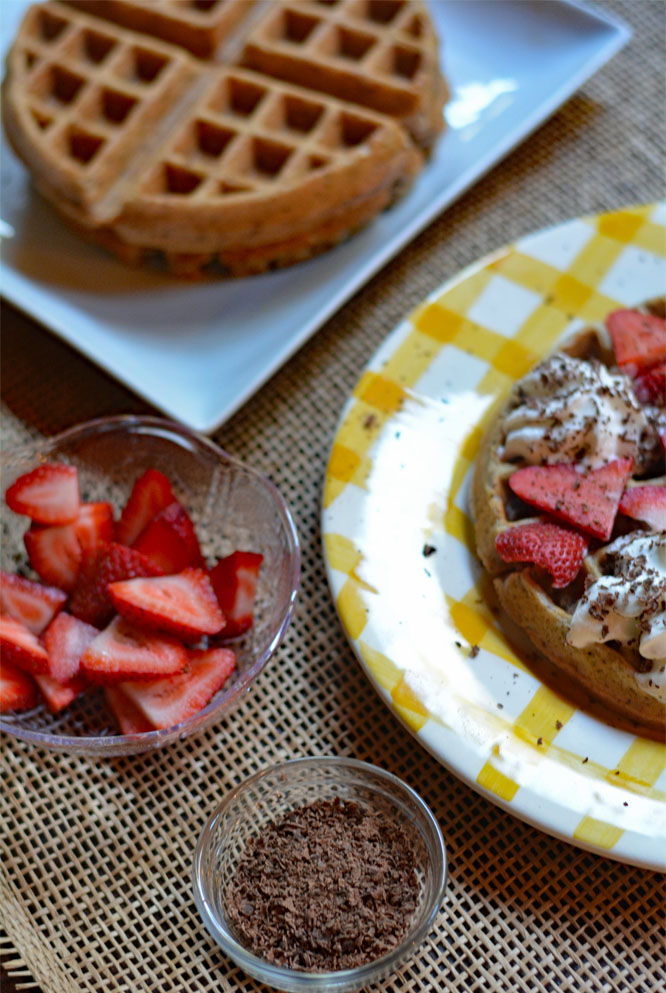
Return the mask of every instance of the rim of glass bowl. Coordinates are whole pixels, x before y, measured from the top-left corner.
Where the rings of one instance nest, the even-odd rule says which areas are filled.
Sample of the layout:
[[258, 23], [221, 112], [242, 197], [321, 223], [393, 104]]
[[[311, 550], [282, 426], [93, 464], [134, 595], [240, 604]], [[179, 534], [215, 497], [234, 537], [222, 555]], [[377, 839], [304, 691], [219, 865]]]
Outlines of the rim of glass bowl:
[[[192, 883], [196, 905], [208, 932], [227, 955], [254, 978], [279, 990], [304, 991], [326, 990], [335, 993], [361, 988], [394, 971], [418, 949], [430, 931], [444, 899], [447, 882], [448, 868], [445, 842], [437, 820], [429, 807], [416, 791], [401, 779], [381, 767], [352, 758], [324, 755], [298, 758], [276, 763], [251, 775], [229, 791], [211, 814], [200, 834], [195, 851], [192, 868]], [[422, 834], [438, 884], [429, 912], [422, 922], [388, 953], [368, 963], [354, 968], [327, 972], [308, 972], [275, 965], [255, 955], [237, 941], [225, 925], [212, 911], [205, 883], [204, 860], [220, 818], [241, 793], [263, 779], [309, 766], [314, 774], [323, 768], [344, 769], [356, 772], [359, 778], [369, 783], [369, 776], [384, 782], [399, 794], [416, 821], [423, 825]]]
[[[90, 420], [62, 431], [56, 435], [0, 451], [3, 466], [9, 458], [18, 459], [39, 453], [45, 455], [70, 440], [126, 430], [131, 433], [158, 436], [196, 452], [200, 452], [237, 467], [260, 482], [271, 495], [284, 529], [291, 562], [290, 593], [287, 609], [272, 639], [233, 686], [233, 691], [224, 700], [224, 713], [230, 711], [252, 686], [256, 678], [282, 641], [292, 617], [300, 582], [300, 545], [295, 525], [286, 502], [273, 482], [248, 464], [233, 456], [204, 436], [177, 422], [151, 415], [115, 415]], [[70, 736], [19, 727], [0, 716], [0, 730], [20, 739], [58, 751], [109, 756], [134, 754], [156, 748], [208, 726], [223, 715], [218, 712], [222, 700], [210, 703], [197, 714], [173, 727], [149, 732], [96, 736]]]

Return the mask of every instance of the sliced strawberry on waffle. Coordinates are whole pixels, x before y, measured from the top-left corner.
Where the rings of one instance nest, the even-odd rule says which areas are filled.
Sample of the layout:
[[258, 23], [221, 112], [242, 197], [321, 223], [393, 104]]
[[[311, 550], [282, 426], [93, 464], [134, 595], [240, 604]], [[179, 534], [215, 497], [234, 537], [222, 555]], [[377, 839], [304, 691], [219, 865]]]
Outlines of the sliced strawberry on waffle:
[[572, 464], [559, 464], [543, 466], [528, 466], [515, 471], [509, 478], [509, 485], [512, 491], [525, 502], [540, 509], [605, 541], [610, 537], [621, 497], [632, 468], [632, 458], [620, 458], [597, 469], [582, 472]]
[[38, 703], [38, 696], [35, 684], [29, 675], [23, 670], [13, 665], [3, 657], [0, 669], [0, 713], [6, 713], [13, 710], [28, 710]]
[[226, 619], [226, 624], [221, 633], [223, 638], [229, 638], [241, 635], [252, 626], [254, 618], [254, 607], [257, 583], [263, 558], [262, 554], [246, 551], [236, 551], [229, 555], [220, 559], [210, 571], [210, 578], [220, 607]]
[[203, 650], [190, 650], [189, 655], [189, 666], [186, 672], [170, 678], [142, 683], [125, 682], [120, 684], [121, 691], [141, 712], [153, 727], [160, 729], [172, 727], [198, 713], [224, 684], [236, 667], [236, 655], [227, 647]]
[[26, 627], [21, 622], [5, 616], [0, 616], [0, 655], [4, 666], [5, 662], [32, 673], [43, 673], [48, 671], [48, 656], [46, 650], [36, 636]]
[[121, 517], [116, 526], [115, 540], [121, 544], [132, 545], [146, 527], [158, 513], [174, 502], [175, 498], [168, 478], [156, 469], [149, 468], [135, 482], [129, 497], [121, 513]]
[[178, 501], [174, 501], [156, 515], [133, 544], [133, 548], [149, 558], [166, 574], [177, 573], [188, 567], [206, 567], [194, 526], [186, 510]]
[[80, 660], [81, 673], [96, 684], [138, 679], [154, 679], [177, 674], [183, 671], [187, 664], [187, 654], [183, 644], [171, 637], [142, 630], [121, 617], [116, 616], [111, 622], [87, 647]]
[[53, 713], [58, 713], [70, 704], [87, 688], [86, 679], [76, 676], [65, 682], [57, 680], [47, 674], [35, 674], [34, 678], [40, 693], [49, 711]]
[[13, 573], [0, 571], [0, 612], [22, 623], [35, 635], [41, 634], [51, 622], [53, 618], [63, 607], [67, 598], [65, 593], [55, 587], [36, 582]]
[[80, 659], [84, 651], [99, 633], [98, 629], [63, 611], [50, 624], [44, 634], [44, 645], [49, 659], [48, 676], [61, 683], [66, 683], [79, 674]]
[[6, 491], [5, 498], [8, 507], [17, 513], [27, 515], [35, 523], [47, 525], [57, 525], [71, 523], [76, 519], [80, 502], [77, 470], [74, 466], [58, 463], [45, 463], [18, 478]]
[[666, 531], [666, 487], [657, 485], [639, 485], [626, 490], [621, 499], [619, 506], [620, 512], [633, 519], [646, 523], [653, 531]]
[[646, 369], [663, 361], [666, 353], [666, 322], [663, 318], [650, 314], [645, 314], [635, 310], [621, 309], [610, 313], [605, 320], [612, 342], [618, 365], [628, 371]]
[[666, 360], [637, 375], [634, 380], [634, 388], [637, 398], [641, 404], [647, 405], [666, 406]]
[[160, 567], [136, 550], [113, 542], [98, 547], [97, 551], [83, 562], [76, 585], [69, 604], [69, 610], [75, 617], [97, 627], [103, 627], [112, 617], [115, 611], [107, 588], [110, 583], [140, 576], [155, 576], [161, 573]]
[[109, 685], [104, 688], [105, 699], [115, 718], [121, 733], [126, 734], [138, 734], [156, 730], [139, 709], [126, 695], [121, 689], [119, 685]]
[[206, 572], [200, 569], [188, 568], [177, 574], [153, 578], [136, 578], [109, 584], [108, 589], [112, 601], [118, 613], [143, 628], [169, 632], [183, 638], [197, 640], [203, 635], [216, 633], [224, 627], [225, 619], [219, 607], [211, 582]]
[[551, 522], [542, 522], [532, 522], [508, 528], [497, 536], [495, 542], [497, 551], [503, 560], [510, 563], [532, 563], [547, 571], [552, 576], [554, 588], [564, 588], [577, 576], [588, 549], [588, 541], [583, 535]]

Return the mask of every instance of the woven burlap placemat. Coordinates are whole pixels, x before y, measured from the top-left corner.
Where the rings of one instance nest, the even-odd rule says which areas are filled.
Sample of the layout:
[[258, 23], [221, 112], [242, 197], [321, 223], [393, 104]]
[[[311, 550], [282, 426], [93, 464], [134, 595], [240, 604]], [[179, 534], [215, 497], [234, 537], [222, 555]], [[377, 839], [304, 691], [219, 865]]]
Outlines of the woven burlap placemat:
[[[2, 921], [9, 942], [1, 948], [17, 988], [40, 988], [46, 993], [177, 993], [261, 989], [224, 957], [202, 927], [191, 894], [190, 869], [196, 839], [210, 810], [233, 783], [281, 758], [328, 753], [353, 756], [391, 769], [421, 794], [439, 819], [448, 847], [450, 871], [446, 901], [426, 944], [401, 972], [374, 989], [388, 993], [426, 991], [655, 991], [665, 988], [663, 877], [584, 852], [516, 819], [462, 784], [416, 743], [371, 688], [347, 644], [328, 590], [320, 544], [319, 519], [322, 478], [339, 414], [364, 365], [397, 322], [439, 284], [479, 256], [519, 236], [571, 217], [662, 197], [665, 160], [664, 77], [666, 6], [661, 0], [603, 5], [633, 24], [634, 39], [548, 122], [432, 225], [355, 296], [298, 354], [213, 437], [220, 445], [272, 477], [291, 506], [303, 546], [302, 590], [287, 639], [235, 716], [196, 737], [152, 755], [99, 762], [41, 751], [12, 740], [3, 740]], [[28, 318], [7, 305], [2, 322], [2, 446], [58, 431], [90, 417], [148, 409], [142, 402]]]

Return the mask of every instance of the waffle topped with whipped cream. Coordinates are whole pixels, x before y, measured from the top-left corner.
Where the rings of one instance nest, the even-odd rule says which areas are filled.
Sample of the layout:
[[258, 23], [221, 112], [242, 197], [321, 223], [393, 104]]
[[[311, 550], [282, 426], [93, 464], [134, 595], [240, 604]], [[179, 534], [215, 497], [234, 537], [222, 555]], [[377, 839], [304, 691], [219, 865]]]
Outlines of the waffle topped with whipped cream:
[[109, 0], [85, 2], [52, 0], [30, 6], [10, 50], [2, 93], [4, 126], [13, 147], [29, 169], [36, 187], [78, 231], [135, 264], [159, 252], [172, 272], [195, 275], [205, 271], [244, 274], [303, 260], [349, 236], [401, 196], [424, 164], [426, 151], [442, 128], [446, 90], [437, 60], [438, 43], [426, 7], [418, 0], [338, 0], [334, 3], [230, 0], [201, 3], [190, 0]]
[[501, 606], [534, 647], [558, 689], [618, 725], [651, 737], [663, 738], [666, 731], [666, 335], [663, 298], [633, 308], [614, 311], [600, 325], [582, 330], [518, 381], [485, 436], [475, 474], [472, 498], [478, 554], [491, 576]]

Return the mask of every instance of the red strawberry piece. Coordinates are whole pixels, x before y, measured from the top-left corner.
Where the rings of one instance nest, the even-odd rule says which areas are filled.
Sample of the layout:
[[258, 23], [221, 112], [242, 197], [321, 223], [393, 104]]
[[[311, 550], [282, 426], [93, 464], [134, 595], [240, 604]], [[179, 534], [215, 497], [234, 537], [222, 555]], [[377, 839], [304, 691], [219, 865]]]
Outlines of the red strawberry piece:
[[535, 564], [549, 572], [553, 580], [553, 588], [562, 588], [568, 585], [577, 575], [587, 551], [588, 541], [583, 535], [550, 522], [542, 521], [509, 527], [496, 537], [496, 549], [503, 560], [511, 563], [518, 562]]
[[33, 581], [13, 573], [0, 571], [0, 612], [22, 623], [35, 635], [41, 634], [64, 605], [67, 598], [65, 593], [57, 588]]
[[99, 633], [98, 629], [63, 611], [57, 615], [44, 634], [44, 645], [49, 658], [48, 675], [62, 684], [78, 675], [80, 658], [89, 644]]
[[189, 655], [190, 664], [186, 672], [170, 678], [141, 683], [128, 682], [120, 684], [120, 689], [154, 727], [161, 729], [172, 727], [193, 716], [206, 706], [216, 692], [222, 687], [236, 667], [236, 655], [227, 647], [203, 650], [190, 650]]
[[116, 615], [111, 622], [87, 647], [80, 660], [80, 671], [93, 682], [102, 683], [133, 679], [153, 679], [182, 672], [187, 663], [187, 653], [182, 643], [166, 635], [160, 635], [140, 629], [123, 618]]
[[79, 508], [78, 470], [73, 466], [57, 463], [45, 463], [18, 478], [6, 491], [5, 499], [8, 506], [17, 513], [27, 515], [33, 522], [46, 525], [57, 525], [71, 523], [76, 519]]
[[34, 679], [48, 709], [53, 713], [58, 713], [67, 706], [87, 688], [87, 682], [81, 677], [75, 677], [66, 682], [61, 682], [46, 674], [35, 674]]
[[246, 551], [237, 551], [219, 560], [210, 572], [210, 577], [218, 602], [227, 622], [221, 634], [223, 638], [235, 637], [242, 634], [252, 626], [255, 597], [259, 573], [263, 558], [262, 554]]
[[649, 368], [634, 379], [634, 388], [637, 398], [641, 404], [648, 405], [666, 406], [666, 361]]
[[179, 572], [188, 567], [206, 567], [203, 558], [194, 526], [186, 510], [178, 501], [175, 501], [158, 513], [133, 544], [133, 547], [154, 561], [164, 573], [170, 574]]
[[156, 730], [139, 709], [122, 691], [119, 686], [107, 685], [104, 690], [106, 701], [114, 716], [122, 734], [136, 734]]
[[619, 505], [619, 510], [628, 517], [648, 524], [651, 529], [657, 531], [666, 530], [666, 487], [657, 485], [643, 485], [629, 488], [624, 493]]
[[37, 704], [38, 698], [36, 687], [32, 679], [26, 672], [7, 661], [3, 658], [0, 668], [0, 713], [5, 713], [14, 710], [28, 710]]
[[619, 503], [633, 465], [631, 457], [614, 460], [599, 468], [584, 473], [571, 464], [560, 464], [545, 466], [529, 466], [518, 470], [509, 477], [509, 486], [522, 500], [599, 538], [606, 540], [610, 537]]
[[3, 664], [6, 662], [32, 673], [48, 672], [48, 656], [43, 646], [35, 635], [19, 621], [0, 615], [0, 653]]
[[112, 505], [108, 502], [81, 503], [75, 526], [76, 536], [81, 549], [82, 555], [87, 556], [93, 553], [98, 546], [112, 541], [114, 528]]
[[55, 526], [41, 526], [33, 524], [24, 535], [24, 542], [32, 569], [47, 583], [57, 586], [69, 593], [75, 586], [81, 561], [81, 550], [77, 536], [75, 523]]
[[219, 606], [210, 580], [206, 572], [200, 569], [188, 568], [177, 574], [153, 578], [136, 578], [110, 584], [108, 588], [113, 603], [118, 613], [142, 628], [166, 631], [184, 638], [198, 639], [201, 635], [218, 633], [224, 625], [225, 620]]
[[98, 547], [97, 552], [83, 560], [78, 579], [69, 604], [70, 613], [89, 624], [100, 627], [108, 623], [115, 613], [108, 589], [110, 583], [139, 576], [152, 576], [159, 575], [161, 571], [152, 561], [133, 548], [111, 542]]
[[666, 353], [666, 320], [657, 316], [628, 309], [622, 309], [610, 313], [605, 320], [611, 338], [618, 366], [634, 366], [640, 369], [645, 369], [664, 360]]
[[122, 544], [132, 545], [153, 518], [175, 500], [169, 480], [159, 471], [151, 468], [145, 471], [135, 482], [129, 497], [121, 513], [120, 519], [116, 527], [116, 541]]

